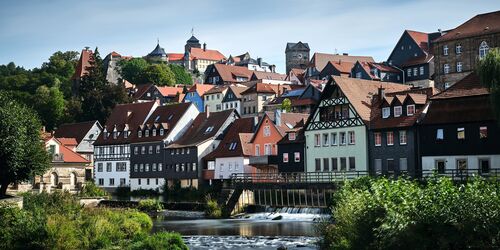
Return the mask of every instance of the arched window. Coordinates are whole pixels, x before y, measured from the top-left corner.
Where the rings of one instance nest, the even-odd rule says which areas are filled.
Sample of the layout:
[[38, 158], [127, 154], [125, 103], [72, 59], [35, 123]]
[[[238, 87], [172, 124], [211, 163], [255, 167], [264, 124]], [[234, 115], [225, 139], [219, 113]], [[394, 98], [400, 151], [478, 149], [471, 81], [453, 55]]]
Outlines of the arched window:
[[485, 42], [487, 41], [482, 41], [479, 48], [479, 57], [480, 59], [484, 58], [487, 53], [488, 53], [489, 49], [489, 47], [487, 43]]
[[57, 187], [58, 185], [58, 177], [57, 173], [53, 172], [52, 174], [51, 172], [50, 181], [52, 187]]

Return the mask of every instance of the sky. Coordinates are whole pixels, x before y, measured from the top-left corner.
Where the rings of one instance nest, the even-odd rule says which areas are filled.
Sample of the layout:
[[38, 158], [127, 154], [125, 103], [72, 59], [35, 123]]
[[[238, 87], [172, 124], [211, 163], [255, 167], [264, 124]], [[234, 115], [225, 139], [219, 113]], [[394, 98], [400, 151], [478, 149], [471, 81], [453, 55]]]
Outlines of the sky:
[[29, 69], [40, 66], [56, 51], [80, 51], [85, 47], [98, 48], [103, 57], [111, 51], [136, 57], [143, 56], [155, 48], [158, 39], [162, 47], [169, 53], [183, 53], [185, 43], [194, 27], [194, 35], [210, 49], [217, 49], [227, 57], [248, 52], [253, 58], [262, 57], [265, 62], [277, 65], [277, 72], [285, 73], [285, 47], [287, 42], [308, 42], [311, 49], [311, 57], [314, 52], [333, 53], [344, 53], [373, 56], [376, 61], [385, 61], [405, 29], [429, 32], [454, 28], [477, 14], [500, 10], [500, 0], [403, 0], [397, 1], [379, 0], [364, 1], [316, 0], [255, 0], [245, 1], [235, 0], [205, 1], [191, 0], [150, 0], [146, 1], [132, 0], [0, 0], [0, 65], [12, 62]]

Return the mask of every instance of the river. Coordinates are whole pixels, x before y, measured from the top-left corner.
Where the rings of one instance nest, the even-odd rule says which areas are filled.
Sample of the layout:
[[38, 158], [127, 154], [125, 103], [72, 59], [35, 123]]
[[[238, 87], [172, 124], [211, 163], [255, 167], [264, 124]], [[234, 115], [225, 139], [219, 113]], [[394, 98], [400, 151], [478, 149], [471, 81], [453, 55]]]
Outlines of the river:
[[179, 232], [183, 237], [190, 249], [198, 250], [215, 249], [277, 249], [284, 246], [287, 249], [301, 249], [306, 250], [313, 249], [317, 249], [316, 242], [318, 238], [316, 231], [317, 220], [329, 217], [315, 210], [309, 211], [294, 211], [286, 209], [268, 209], [268, 212], [251, 214], [244, 214], [232, 219], [205, 219], [202, 212], [172, 211], [167, 211], [154, 221], [154, 230], [158, 231], [162, 230]]

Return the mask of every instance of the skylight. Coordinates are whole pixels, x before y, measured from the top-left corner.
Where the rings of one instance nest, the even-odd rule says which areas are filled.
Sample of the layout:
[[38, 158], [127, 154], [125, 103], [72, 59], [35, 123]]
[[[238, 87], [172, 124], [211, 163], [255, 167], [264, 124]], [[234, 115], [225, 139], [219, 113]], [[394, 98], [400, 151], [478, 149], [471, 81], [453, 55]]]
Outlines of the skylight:
[[235, 150], [236, 146], [237, 146], [237, 142], [232, 142], [229, 147], [230, 152], [231, 151]]
[[284, 123], [286, 124], [288, 128], [292, 129], [294, 127], [289, 123]]
[[171, 114], [170, 116], [169, 114], [168, 120], [171, 120], [173, 118], [173, 114]]
[[215, 127], [211, 126], [207, 128], [205, 132], [205, 134], [210, 133], [213, 129]]
[[155, 122], [158, 122], [160, 120], [160, 116], [159, 115], [155, 118]]

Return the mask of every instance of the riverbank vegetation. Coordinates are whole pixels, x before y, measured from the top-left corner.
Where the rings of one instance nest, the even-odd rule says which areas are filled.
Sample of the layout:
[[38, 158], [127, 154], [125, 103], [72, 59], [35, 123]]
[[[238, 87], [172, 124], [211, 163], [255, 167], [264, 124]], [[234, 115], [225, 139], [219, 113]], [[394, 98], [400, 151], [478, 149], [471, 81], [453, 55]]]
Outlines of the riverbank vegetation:
[[179, 234], [160, 232], [151, 235], [152, 221], [147, 214], [131, 209], [82, 208], [77, 197], [68, 193], [57, 192], [52, 194], [24, 194], [24, 208], [2, 206], [0, 210], [0, 249], [127, 249], [187, 249]]
[[90, 198], [93, 197], [108, 197], [108, 196], [107, 192], [99, 187], [92, 181], [87, 181], [80, 191], [79, 194], [80, 197]]
[[481, 249], [498, 248], [500, 243], [500, 186], [497, 181], [489, 181], [478, 178], [463, 184], [457, 184], [447, 178], [436, 178], [424, 184], [404, 179], [390, 180], [384, 178], [378, 179], [363, 178], [348, 183], [335, 195], [332, 210], [333, 222], [325, 222], [319, 227], [323, 238], [320, 244], [323, 249], [464, 249], [468, 248]]
[[208, 195], [207, 194], [206, 199], [205, 216], [209, 218], [221, 218], [222, 216], [222, 209], [221, 207], [215, 199], [212, 199], [210, 195]]

